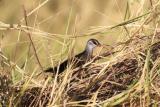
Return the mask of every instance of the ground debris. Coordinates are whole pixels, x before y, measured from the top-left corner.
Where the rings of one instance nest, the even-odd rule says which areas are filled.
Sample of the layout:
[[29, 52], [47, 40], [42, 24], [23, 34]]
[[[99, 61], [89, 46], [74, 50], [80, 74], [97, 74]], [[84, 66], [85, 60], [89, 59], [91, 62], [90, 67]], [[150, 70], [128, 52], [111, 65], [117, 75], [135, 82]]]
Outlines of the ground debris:
[[[92, 64], [88, 66], [83, 68], [83, 67], [72, 73], [71, 76], [70, 82], [67, 82], [63, 91], [63, 97], [61, 100], [62, 104], [64, 99], [68, 102], [73, 101], [85, 101], [82, 103], [77, 103], [80, 104], [87, 104], [92, 103], [92, 99], [95, 95], [96, 97], [96, 102], [98, 103], [104, 101], [117, 95], [125, 91], [130, 89], [140, 80], [147, 56], [148, 52], [149, 49], [150, 53], [150, 57], [149, 64], [150, 69], [154, 75], [151, 75], [152, 79], [152, 88], [151, 86], [149, 95], [151, 100], [150, 101], [150, 105], [154, 104], [155, 101], [159, 102], [160, 98], [158, 94], [157, 93], [157, 92], [160, 88], [159, 80], [159, 72], [156, 71], [160, 68], [159, 63], [160, 51], [159, 32], [154, 43], [150, 43], [152, 38], [147, 36], [140, 38], [136, 38], [135, 40], [127, 42], [122, 46], [124, 50], [123, 49], [124, 54], [122, 54], [122, 56], [117, 57], [117, 59], [107, 65], [102, 64], [92, 65]], [[18, 104], [19, 107], [25, 107], [32, 106], [37, 107], [41, 106], [43, 107], [47, 106], [47, 105], [51, 99], [50, 99], [52, 87], [45, 87], [44, 89], [41, 87], [31, 87], [24, 91], [24, 93], [20, 96], [20, 100]], [[3, 89], [0, 88], [0, 94], [6, 102], [10, 98], [6, 96], [7, 94], [2, 90], [10, 90], [14, 88], [15, 87], [10, 86], [9, 78], [5, 86], [4, 81], [6, 77], [0, 77], [0, 82]], [[139, 106], [140, 104], [140, 99], [136, 97], [130, 96], [124, 101], [120, 103], [119, 102], [119, 106]], [[144, 90], [143, 90], [136, 94], [138, 95], [144, 94]], [[64, 76], [62, 76], [58, 79], [63, 80]], [[74, 106], [72, 104], [68, 104], [67, 106]], [[57, 87], [56, 91], [60, 87]], [[57, 94], [56, 92], [53, 94]], [[144, 102], [145, 104], [145, 100], [144, 98]], [[123, 46], [126, 45], [125, 47]], [[119, 47], [121, 46], [116, 46]], [[1, 104], [2, 106], [2, 101]]]

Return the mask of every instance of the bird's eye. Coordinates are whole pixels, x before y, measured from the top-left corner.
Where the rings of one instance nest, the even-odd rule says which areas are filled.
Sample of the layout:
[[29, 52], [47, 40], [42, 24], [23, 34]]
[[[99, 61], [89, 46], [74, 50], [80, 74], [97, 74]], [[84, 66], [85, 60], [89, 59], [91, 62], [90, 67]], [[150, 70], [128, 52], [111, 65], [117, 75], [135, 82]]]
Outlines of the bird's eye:
[[92, 42], [95, 44], [97, 44], [97, 42], [95, 41]]
[[97, 40], [93, 39], [90, 39], [88, 42], [89, 44], [100, 45], [100, 44]]
[[93, 39], [93, 43], [96, 45], [99, 45], [99, 42], [94, 40]]

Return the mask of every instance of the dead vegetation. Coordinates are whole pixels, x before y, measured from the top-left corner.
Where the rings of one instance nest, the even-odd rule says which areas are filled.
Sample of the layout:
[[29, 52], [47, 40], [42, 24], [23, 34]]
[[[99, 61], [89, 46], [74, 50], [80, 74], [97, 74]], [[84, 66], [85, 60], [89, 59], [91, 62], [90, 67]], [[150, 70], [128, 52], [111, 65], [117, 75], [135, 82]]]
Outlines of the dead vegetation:
[[[13, 89], [17, 87], [11, 85], [10, 79], [5, 76], [1, 76], [0, 80], [2, 85], [1, 90], [2, 95], [1, 99], [4, 99], [4, 104], [9, 103], [18, 102], [17, 105], [21, 107], [36, 106], [56, 105], [63, 106], [63, 105], [68, 106], [112, 106], [116, 105], [123, 106], [142, 106], [147, 104], [148, 106], [153, 105], [160, 105], [159, 103], [160, 98], [159, 93], [160, 86], [159, 81], [159, 71], [160, 41], [159, 43], [160, 34], [158, 32], [154, 37], [153, 35], [147, 36], [142, 36], [138, 35], [133, 38], [127, 42], [121, 44], [114, 48], [114, 51], [121, 50], [113, 55], [115, 60], [111, 61], [106, 61], [91, 63], [80, 68], [72, 70], [73, 69], [68, 70], [60, 76], [55, 76], [49, 83], [48, 81], [46, 87], [31, 87], [26, 89], [22, 94], [20, 90], [18, 91], [12, 91], [12, 93], [7, 96], [5, 96], [9, 94], [3, 93], [3, 91]], [[18, 98], [18, 101], [6, 102], [12, 97], [16, 95], [20, 95], [15, 98], [16, 101]], [[102, 57], [103, 60], [107, 57]], [[111, 58], [112, 56], [106, 56]], [[151, 41], [154, 39], [154, 42]]]
[[[11, 14], [11, 20], [3, 21], [0, 15], [0, 28], [1, 32], [0, 49], [0, 107], [12, 106], [25, 107], [39, 107], [54, 106], [75, 107], [79, 106], [92, 107], [98, 106], [99, 107], [114, 106], [133, 107], [160, 106], [160, 42], [159, 24], [160, 4], [160, 0], [138, 0], [134, 1], [130, 0], [121, 2], [117, 0], [113, 1], [105, 0], [101, 1], [95, 0], [80, 1], [76, 0], [69, 0], [71, 1], [62, 0], [48, 1], [50, 0], [41, 1], [37, 0], [33, 2], [31, 0], [25, 5], [24, 10], [19, 4], [18, 6], [8, 0], [2, 0], [3, 4], [0, 11], [8, 19]], [[74, 51], [76, 45], [77, 52], [79, 52], [86, 39], [94, 37], [104, 44], [112, 44], [109, 50], [105, 50], [100, 55], [95, 57], [93, 60], [78, 68], [72, 69], [73, 63], [67, 68], [65, 72], [59, 75], [55, 74], [44, 74], [42, 65], [54, 66], [56, 61], [60, 63], [66, 53], [70, 57], [75, 54]], [[5, 3], [13, 6], [5, 10]], [[20, 15], [18, 10], [23, 10], [24, 15]], [[12, 10], [15, 6], [18, 7]], [[18, 13], [17, 16], [13, 13]], [[13, 22], [16, 24], [9, 24]], [[31, 5], [28, 3], [34, 3]]]

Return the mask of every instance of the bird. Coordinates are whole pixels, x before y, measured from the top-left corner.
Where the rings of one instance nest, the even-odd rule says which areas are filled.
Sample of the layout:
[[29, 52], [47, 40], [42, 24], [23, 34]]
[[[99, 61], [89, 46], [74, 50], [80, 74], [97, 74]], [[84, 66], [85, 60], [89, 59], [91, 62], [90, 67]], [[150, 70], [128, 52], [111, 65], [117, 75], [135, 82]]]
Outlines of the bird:
[[71, 60], [67, 59], [68, 60], [66, 60], [59, 65], [55, 67], [50, 67], [45, 70], [45, 72], [56, 73], [57, 71], [59, 75], [60, 74], [65, 71], [65, 70], [69, 64], [70, 62], [71, 61], [73, 60], [74, 64], [73, 63], [73, 68], [75, 68], [83, 65], [87, 62], [93, 58], [93, 56], [92, 56], [94, 48], [98, 46], [101, 46], [100, 42], [98, 40], [94, 39], [89, 39], [87, 42], [85, 49], [80, 53], [71, 58]]

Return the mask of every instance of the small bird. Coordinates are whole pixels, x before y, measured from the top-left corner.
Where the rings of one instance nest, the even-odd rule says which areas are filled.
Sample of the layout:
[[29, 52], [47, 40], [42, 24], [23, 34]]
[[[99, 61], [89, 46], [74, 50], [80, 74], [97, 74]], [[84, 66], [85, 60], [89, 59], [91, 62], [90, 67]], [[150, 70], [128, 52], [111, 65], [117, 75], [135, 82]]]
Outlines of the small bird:
[[[89, 39], [87, 43], [84, 51], [75, 56], [71, 58], [71, 62], [73, 60], [74, 62], [73, 67], [75, 68], [81, 66], [90, 60], [93, 56], [92, 57], [93, 51], [93, 49], [98, 46], [102, 46], [101, 45], [98, 41], [99, 40], [93, 39]], [[68, 60], [70, 59], [66, 60], [60, 64], [60, 65], [53, 68], [54, 67], [50, 67], [45, 70], [45, 72], [49, 72], [54, 73], [58, 72], [58, 74], [62, 73], [67, 67], [68, 63], [69, 65], [70, 60]]]

